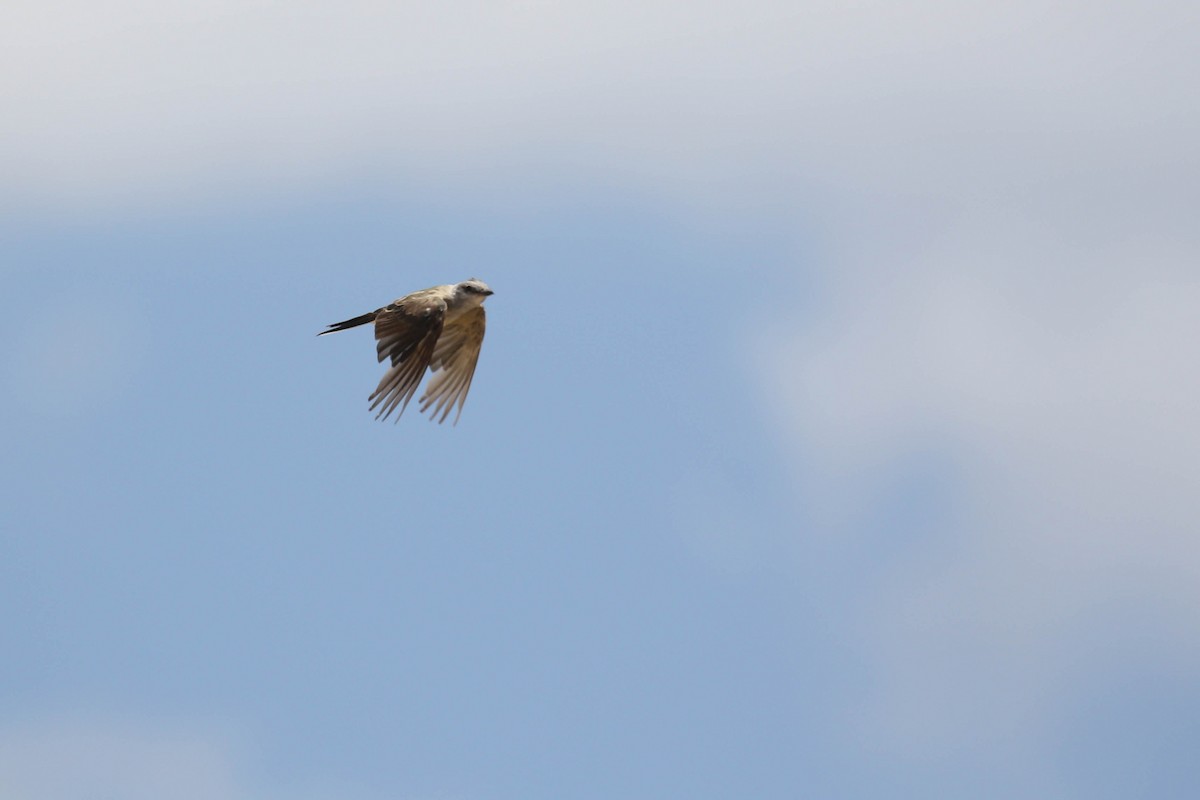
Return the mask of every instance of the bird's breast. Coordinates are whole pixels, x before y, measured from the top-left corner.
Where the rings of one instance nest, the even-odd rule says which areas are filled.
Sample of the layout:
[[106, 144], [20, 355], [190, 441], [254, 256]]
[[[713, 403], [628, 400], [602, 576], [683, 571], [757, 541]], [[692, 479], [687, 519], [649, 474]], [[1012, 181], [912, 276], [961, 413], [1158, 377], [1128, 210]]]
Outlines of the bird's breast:
[[470, 298], [465, 301], [458, 304], [447, 307], [444, 318], [444, 323], [449, 324], [466, 313], [482, 305], [481, 301], [475, 300], [474, 298]]

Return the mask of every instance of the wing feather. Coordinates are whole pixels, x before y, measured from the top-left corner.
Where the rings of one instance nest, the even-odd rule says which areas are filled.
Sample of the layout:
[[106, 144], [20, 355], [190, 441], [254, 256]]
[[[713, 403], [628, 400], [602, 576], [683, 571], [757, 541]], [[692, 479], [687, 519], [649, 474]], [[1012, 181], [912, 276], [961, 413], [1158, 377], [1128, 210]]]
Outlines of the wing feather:
[[378, 360], [390, 359], [391, 365], [369, 398], [371, 411], [379, 408], [376, 419], [385, 419], [399, 406], [398, 419], [415, 393], [432, 359], [443, 328], [446, 305], [441, 299], [417, 292], [380, 310], [375, 322]]
[[443, 422], [457, 405], [456, 424], [472, 382], [486, 328], [486, 316], [483, 306], [478, 306], [464, 313], [445, 326], [431, 354], [430, 363], [433, 374], [420, 400], [422, 414], [432, 407], [431, 419], [438, 418], [439, 424]]

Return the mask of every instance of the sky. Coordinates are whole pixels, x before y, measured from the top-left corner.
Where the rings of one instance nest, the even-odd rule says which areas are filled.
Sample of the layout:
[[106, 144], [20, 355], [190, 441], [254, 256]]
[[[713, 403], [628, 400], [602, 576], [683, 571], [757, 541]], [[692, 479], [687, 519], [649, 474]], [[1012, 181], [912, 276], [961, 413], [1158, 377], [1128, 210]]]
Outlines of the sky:
[[[207, 800], [690, 798], [1193, 798], [1200, 789], [1200, 231], [1199, 14], [1191, 3], [526, 3], [14, 2], [0, 8], [0, 335], [0, 796], [21, 800], [200, 798]], [[487, 338], [460, 424], [435, 425], [411, 408], [394, 424], [374, 421], [366, 399], [382, 374], [366, 329], [316, 339], [321, 328], [421, 288], [476, 276], [492, 285]]]

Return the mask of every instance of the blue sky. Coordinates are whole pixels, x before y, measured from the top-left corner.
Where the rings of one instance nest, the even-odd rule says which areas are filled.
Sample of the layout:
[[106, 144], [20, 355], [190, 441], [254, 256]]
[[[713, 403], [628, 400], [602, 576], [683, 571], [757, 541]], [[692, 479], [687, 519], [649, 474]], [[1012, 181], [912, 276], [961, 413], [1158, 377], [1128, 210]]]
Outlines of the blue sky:
[[[1193, 797], [1200, 782], [1200, 547], [1200, 431], [1197, 112], [1190, 89], [1200, 71], [1184, 4], [971, 7], [814, 4], [573, 4], [569, 7], [231, 3], [83, 4], [9, 4], [0, 15], [6, 124], [0, 136], [0, 264], [8, 290], [0, 371], [4, 480], [0, 485], [0, 793], [19, 798], [181, 798], [940, 797]], [[437, 427], [411, 409], [395, 424], [374, 422], [365, 400], [381, 374], [366, 330], [316, 339], [321, 328], [415, 289], [471, 276], [491, 284], [488, 337], [461, 423]]]

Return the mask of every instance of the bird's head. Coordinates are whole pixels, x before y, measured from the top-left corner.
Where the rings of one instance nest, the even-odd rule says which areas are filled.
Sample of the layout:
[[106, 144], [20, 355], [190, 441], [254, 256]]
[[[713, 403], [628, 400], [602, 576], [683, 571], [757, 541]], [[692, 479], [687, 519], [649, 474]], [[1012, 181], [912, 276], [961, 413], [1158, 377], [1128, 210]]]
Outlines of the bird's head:
[[471, 300], [477, 303], [482, 303], [485, 298], [493, 293], [489, 286], [483, 282], [475, 278], [471, 278], [456, 285], [456, 294], [460, 297]]

